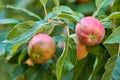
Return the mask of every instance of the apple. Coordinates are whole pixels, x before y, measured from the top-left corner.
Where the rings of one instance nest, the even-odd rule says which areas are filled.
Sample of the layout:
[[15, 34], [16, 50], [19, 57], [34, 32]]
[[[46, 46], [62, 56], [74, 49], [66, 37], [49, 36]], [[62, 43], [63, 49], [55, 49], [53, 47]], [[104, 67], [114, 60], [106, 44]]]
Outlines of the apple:
[[33, 61], [35, 63], [41, 64], [46, 62], [52, 58], [56, 50], [56, 46], [54, 40], [52, 39], [53, 38], [46, 34], [41, 33], [43, 34], [38, 34], [33, 37], [30, 41], [28, 47], [28, 53], [30, 57]]
[[90, 17], [85, 17], [80, 20], [80, 23], [77, 23], [76, 26], [76, 33], [79, 41], [87, 46], [93, 46], [101, 43], [104, 37], [105, 33], [105, 29], [102, 23], [97, 19], [93, 17], [92, 17], [88, 16]]

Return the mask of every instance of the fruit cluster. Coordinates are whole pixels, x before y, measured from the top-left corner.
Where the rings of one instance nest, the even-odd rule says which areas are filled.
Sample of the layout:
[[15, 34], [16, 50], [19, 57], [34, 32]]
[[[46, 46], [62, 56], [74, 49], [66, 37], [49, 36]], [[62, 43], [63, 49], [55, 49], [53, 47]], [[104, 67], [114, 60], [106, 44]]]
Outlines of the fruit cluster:
[[[103, 40], [105, 32], [104, 26], [102, 24], [99, 20], [93, 17], [83, 17], [85, 18], [81, 19], [80, 23], [77, 23], [76, 26], [76, 31], [77, 39], [75, 41], [77, 48], [77, 59], [80, 60], [86, 57], [88, 53], [87, 48], [86, 50], [86, 46], [93, 46], [98, 44], [101, 43], [102, 39]], [[33, 61], [34, 62], [38, 64], [41, 64], [46, 62], [52, 58], [56, 50], [56, 46], [54, 40], [49, 35], [45, 34], [38, 34], [34, 36], [30, 41], [28, 47], [28, 52], [30, 57]]]

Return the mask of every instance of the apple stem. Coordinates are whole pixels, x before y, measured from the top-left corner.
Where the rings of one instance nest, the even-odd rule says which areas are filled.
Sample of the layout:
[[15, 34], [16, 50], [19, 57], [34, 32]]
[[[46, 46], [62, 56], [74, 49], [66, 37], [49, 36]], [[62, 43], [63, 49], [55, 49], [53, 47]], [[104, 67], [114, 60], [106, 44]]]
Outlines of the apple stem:
[[47, 11], [45, 5], [43, 6], [44, 8], [45, 14], [47, 17]]
[[70, 35], [69, 30], [69, 26], [66, 27], [67, 31], [67, 35], [69, 36]]

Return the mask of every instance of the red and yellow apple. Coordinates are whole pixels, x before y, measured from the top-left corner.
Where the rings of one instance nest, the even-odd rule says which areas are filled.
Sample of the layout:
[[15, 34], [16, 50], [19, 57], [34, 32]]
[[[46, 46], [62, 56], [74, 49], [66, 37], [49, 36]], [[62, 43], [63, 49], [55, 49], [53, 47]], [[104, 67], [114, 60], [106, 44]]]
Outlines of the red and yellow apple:
[[53, 38], [46, 34], [38, 34], [34, 36], [30, 41], [28, 47], [28, 53], [30, 57], [33, 61], [35, 63], [41, 64], [46, 62], [52, 58], [56, 50], [56, 46], [54, 40], [52, 39]]

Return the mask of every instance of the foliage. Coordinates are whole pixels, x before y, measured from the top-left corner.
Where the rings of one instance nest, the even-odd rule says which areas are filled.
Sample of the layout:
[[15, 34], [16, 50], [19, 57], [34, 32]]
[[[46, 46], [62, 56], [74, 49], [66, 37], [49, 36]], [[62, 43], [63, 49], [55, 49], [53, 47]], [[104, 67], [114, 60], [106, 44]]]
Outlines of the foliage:
[[[0, 80], [119, 80], [120, 78], [120, 42], [120, 35], [119, 37], [120, 31], [120, 0], [65, 0], [0, 0], [0, 66], [0, 75], [1, 79]], [[71, 35], [75, 34], [75, 27], [77, 23], [80, 23], [81, 18], [85, 17], [87, 16], [93, 16], [100, 20], [104, 25], [105, 29], [105, 35], [104, 39], [99, 45], [91, 46], [87, 46], [87, 50], [89, 53], [87, 57], [81, 60], [77, 60], [76, 55], [77, 57], [76, 50], [76, 45], [75, 40], [74, 42], [75, 37], [71, 37]], [[37, 34], [38, 33], [44, 33], [48, 34], [55, 40], [56, 44], [56, 52], [52, 59], [43, 64], [33, 64], [33, 66], [32, 66], [25, 62], [29, 59], [29, 58], [27, 50], [29, 41], [33, 36]]]

